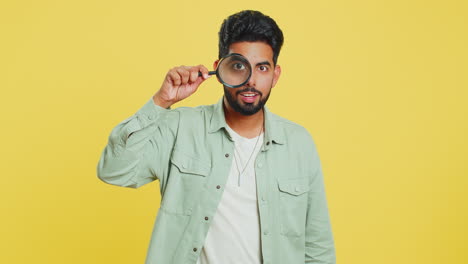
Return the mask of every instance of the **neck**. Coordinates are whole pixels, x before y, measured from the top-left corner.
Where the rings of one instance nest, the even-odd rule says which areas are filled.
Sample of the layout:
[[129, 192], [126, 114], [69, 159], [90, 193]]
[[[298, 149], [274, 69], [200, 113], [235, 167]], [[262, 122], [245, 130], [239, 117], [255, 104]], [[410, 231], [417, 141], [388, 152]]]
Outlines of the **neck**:
[[223, 102], [224, 113], [226, 122], [235, 132], [244, 137], [249, 138], [253, 138], [258, 136], [263, 126], [264, 120], [264, 111], [263, 109], [254, 114], [249, 116], [243, 115], [235, 111], [229, 104], [224, 97]]

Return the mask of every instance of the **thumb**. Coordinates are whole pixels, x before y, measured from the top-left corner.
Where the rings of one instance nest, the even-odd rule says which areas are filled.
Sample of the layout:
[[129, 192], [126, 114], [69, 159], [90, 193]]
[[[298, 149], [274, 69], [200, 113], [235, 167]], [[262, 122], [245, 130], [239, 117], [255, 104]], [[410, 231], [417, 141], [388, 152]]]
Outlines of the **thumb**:
[[193, 83], [195, 87], [199, 88], [197, 87], [200, 85], [202, 85], [200, 84], [211, 77], [211, 75], [205, 74], [203, 75], [198, 77], [194, 83]]

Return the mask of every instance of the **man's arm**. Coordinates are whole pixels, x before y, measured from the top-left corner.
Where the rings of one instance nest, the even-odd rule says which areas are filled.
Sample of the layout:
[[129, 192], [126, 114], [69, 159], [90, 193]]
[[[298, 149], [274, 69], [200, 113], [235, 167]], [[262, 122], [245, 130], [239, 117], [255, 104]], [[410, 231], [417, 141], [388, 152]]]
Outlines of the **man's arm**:
[[192, 67], [188, 66], [175, 67], [168, 71], [161, 87], [149, 101], [134, 115], [118, 124], [111, 132], [107, 145], [103, 151], [97, 167], [97, 174], [100, 179], [110, 184], [127, 187], [137, 188], [156, 179], [160, 180], [161, 186], [165, 186], [168, 173], [169, 161], [175, 142], [178, 129], [179, 112], [167, 110], [173, 104], [190, 96], [198, 89], [199, 85], [209, 77], [207, 68], [202, 65]]
[[311, 143], [306, 145], [311, 147], [309, 154], [311, 160], [311, 176], [308, 206], [306, 220], [305, 255], [305, 263], [330, 264], [335, 264], [336, 262], [334, 240], [331, 227], [325, 190], [321, 165], [315, 144], [309, 133], [308, 138]]
[[97, 175], [103, 181], [110, 184], [126, 187], [137, 188], [154, 180], [159, 179], [163, 185], [167, 176], [168, 163], [177, 132], [178, 126], [179, 113], [175, 111], [171, 111], [155, 104], [152, 98], [136, 113], [113, 128], [110, 134], [107, 145], [102, 152], [97, 168]]

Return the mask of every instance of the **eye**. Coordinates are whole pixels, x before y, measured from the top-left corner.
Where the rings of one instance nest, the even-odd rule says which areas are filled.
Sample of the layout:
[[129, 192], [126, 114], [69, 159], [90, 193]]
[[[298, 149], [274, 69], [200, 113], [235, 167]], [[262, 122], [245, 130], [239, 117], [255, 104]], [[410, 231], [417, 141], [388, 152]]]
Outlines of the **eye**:
[[263, 65], [261, 65], [260, 67], [259, 65], [259, 70], [262, 71], [268, 71], [269, 70], [267, 66]]
[[232, 66], [234, 70], [243, 70], [245, 69], [245, 65], [239, 62], [238, 63], [234, 63]]

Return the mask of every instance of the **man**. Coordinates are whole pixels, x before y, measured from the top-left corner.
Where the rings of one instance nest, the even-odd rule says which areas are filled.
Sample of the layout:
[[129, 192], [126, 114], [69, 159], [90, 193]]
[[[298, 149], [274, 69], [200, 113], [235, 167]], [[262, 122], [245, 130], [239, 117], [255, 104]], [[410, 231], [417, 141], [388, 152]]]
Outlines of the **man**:
[[219, 59], [213, 64], [216, 69], [220, 58], [232, 53], [238, 53], [244, 56], [252, 66], [251, 79], [244, 85], [237, 88], [224, 87], [224, 95], [216, 104], [170, 109], [171, 105], [192, 95], [209, 76], [205, 66], [180, 66], [169, 70], [161, 87], [141, 109], [113, 129], [98, 164], [98, 177], [109, 184], [136, 188], [155, 180], [160, 180], [162, 200], [148, 250], [146, 264], [235, 264], [266, 264], [335, 263], [335, 252], [320, 162], [313, 140], [305, 128], [270, 112], [265, 105], [281, 73], [277, 60], [283, 41], [283, 34], [273, 19], [257, 11], [247, 10], [235, 14], [224, 20], [219, 33]]

